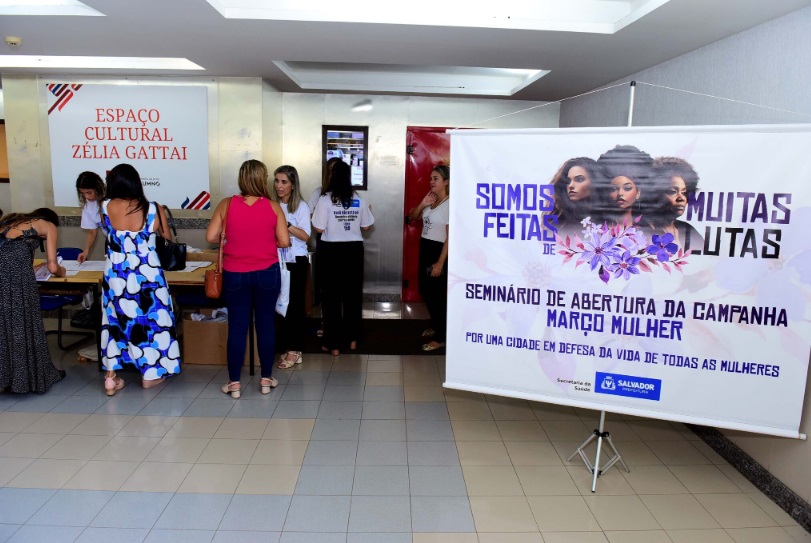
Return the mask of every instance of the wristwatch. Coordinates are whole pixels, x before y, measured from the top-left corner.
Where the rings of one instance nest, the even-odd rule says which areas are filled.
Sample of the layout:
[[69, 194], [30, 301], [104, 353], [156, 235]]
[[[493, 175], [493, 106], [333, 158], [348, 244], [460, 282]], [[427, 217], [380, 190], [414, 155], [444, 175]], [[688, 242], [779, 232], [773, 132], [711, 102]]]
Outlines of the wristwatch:
[[291, 224], [288, 220], [287, 224], [288, 230], [291, 226]]

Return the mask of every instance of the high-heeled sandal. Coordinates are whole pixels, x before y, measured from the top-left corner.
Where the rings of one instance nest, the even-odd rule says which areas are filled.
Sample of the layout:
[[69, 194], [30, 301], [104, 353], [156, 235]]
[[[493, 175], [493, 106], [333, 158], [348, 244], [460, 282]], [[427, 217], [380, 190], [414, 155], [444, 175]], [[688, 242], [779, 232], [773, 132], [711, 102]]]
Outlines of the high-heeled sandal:
[[275, 389], [278, 385], [278, 381], [275, 378], [271, 377], [262, 377], [260, 380], [260, 388], [262, 394], [269, 394], [274, 387]]
[[[301, 352], [293, 351], [289, 351], [286, 353], [281, 355], [277, 367], [280, 369], [289, 369], [298, 364], [301, 364], [303, 360], [303, 356]], [[291, 360], [286, 357], [290, 354], [292, 354], [296, 357]]]
[[117, 377], [109, 377], [105, 378], [104, 385], [105, 391], [107, 396], [111, 396], [115, 395], [117, 391], [121, 390], [125, 385], [124, 380], [116, 376]]
[[226, 394], [230, 394], [231, 398], [236, 399], [240, 398], [241, 392], [241, 387], [240, 382], [232, 382], [230, 381], [221, 387], [222, 392]]

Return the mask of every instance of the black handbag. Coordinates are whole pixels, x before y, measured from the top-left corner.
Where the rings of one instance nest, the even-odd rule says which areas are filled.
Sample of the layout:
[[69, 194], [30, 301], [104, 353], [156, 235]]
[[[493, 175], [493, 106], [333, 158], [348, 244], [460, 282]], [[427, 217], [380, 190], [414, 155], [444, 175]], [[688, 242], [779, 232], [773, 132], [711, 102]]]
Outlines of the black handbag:
[[[186, 266], [186, 255], [187, 251], [186, 244], [179, 241], [172, 214], [168, 207], [162, 206], [167, 214], [169, 225], [175, 240], [164, 238], [159, 231], [156, 240], [156, 251], [162, 268], [166, 271], [176, 271], [183, 270]], [[158, 219], [161, 231], [163, 230], [163, 226], [160, 212], [157, 210]]]

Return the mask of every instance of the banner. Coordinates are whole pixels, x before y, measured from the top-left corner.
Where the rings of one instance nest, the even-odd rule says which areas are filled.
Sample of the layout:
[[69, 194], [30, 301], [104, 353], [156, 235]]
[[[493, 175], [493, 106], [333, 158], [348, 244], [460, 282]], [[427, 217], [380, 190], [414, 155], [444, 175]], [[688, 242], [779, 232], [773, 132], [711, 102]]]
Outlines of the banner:
[[75, 184], [79, 173], [92, 170], [104, 179], [108, 171], [118, 164], [128, 163], [134, 166], [141, 176], [147, 198], [176, 209], [209, 209], [210, 203], [208, 158], [207, 91], [204, 86], [160, 86], [46, 83], [54, 198], [55, 206], [78, 206]]
[[789, 126], [451, 131], [451, 204], [446, 387], [634, 415], [785, 436], [798, 437], [811, 345], [811, 142], [810, 126]]

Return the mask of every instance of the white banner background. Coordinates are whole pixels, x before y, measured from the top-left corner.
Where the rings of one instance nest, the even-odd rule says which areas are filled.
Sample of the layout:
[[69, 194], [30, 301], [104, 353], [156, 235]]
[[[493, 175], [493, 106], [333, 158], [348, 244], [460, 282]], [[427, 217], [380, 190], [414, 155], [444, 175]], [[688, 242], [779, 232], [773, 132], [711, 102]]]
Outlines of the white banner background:
[[78, 85], [46, 83], [54, 199], [55, 206], [78, 206], [75, 184], [78, 174], [84, 171], [93, 171], [104, 179], [108, 171], [118, 164], [129, 163], [137, 169], [143, 182], [147, 198], [176, 209], [189, 206], [197, 199], [199, 209], [209, 200], [208, 131], [207, 89], [202, 86], [142, 86], [90, 84]]
[[[489, 130], [451, 132], [452, 182], [446, 387], [635, 415], [796, 437], [801, 417], [811, 343], [811, 235], [811, 129], [807, 126], [751, 126], [737, 127], [583, 129], [507, 131]], [[477, 208], [486, 202], [476, 190], [492, 190], [492, 184], [547, 185], [564, 162], [574, 157], [596, 158], [616, 145], [633, 145], [655, 157], [680, 157], [690, 162], [699, 176], [699, 191], [715, 193], [714, 214], [720, 193], [765, 193], [768, 215], [783, 213], [772, 205], [775, 193], [791, 193], [789, 225], [751, 221], [754, 199], [749, 201], [749, 221], [742, 222], [743, 200], [736, 197], [731, 221], [688, 220], [703, 237], [709, 225], [714, 244], [716, 228], [754, 229], [758, 258], [740, 253], [744, 234], [737, 235], [733, 257], [729, 257], [731, 234], [722, 232], [720, 256], [689, 255], [682, 272], [654, 266], [651, 272], [603, 282], [587, 263], [575, 268], [576, 256], [568, 262], [537, 240], [521, 240], [520, 227], [513, 239], [498, 236], [495, 227], [485, 233], [486, 213], [507, 213], [511, 211]], [[649, 318], [682, 321], [681, 339], [611, 334], [611, 319], [623, 313], [577, 309], [582, 313], [605, 315], [605, 331], [585, 331], [548, 325], [547, 290], [563, 292], [564, 311], [570, 312], [574, 294], [606, 294], [655, 300], [656, 315], [629, 314], [645, 323]], [[693, 319], [696, 303], [784, 308], [788, 326], [775, 326]], [[615, 395], [597, 382], [597, 372], [613, 374], [613, 385], [625, 375], [632, 381], [659, 380], [660, 399]], [[539, 305], [474, 299], [475, 284], [541, 290]], [[779, 259], [760, 259], [765, 228], [781, 229]], [[777, 377], [722, 370], [722, 360], [728, 369], [746, 362], [779, 367]], [[686, 317], [664, 317], [664, 300], [684, 301]], [[539, 349], [507, 347], [510, 337], [538, 341]], [[640, 361], [620, 360], [619, 349], [640, 354]], [[563, 344], [580, 345], [582, 354], [558, 352]], [[678, 364], [677, 357], [696, 358], [697, 369]], [[600, 348], [612, 350], [612, 356], [600, 356]]]

